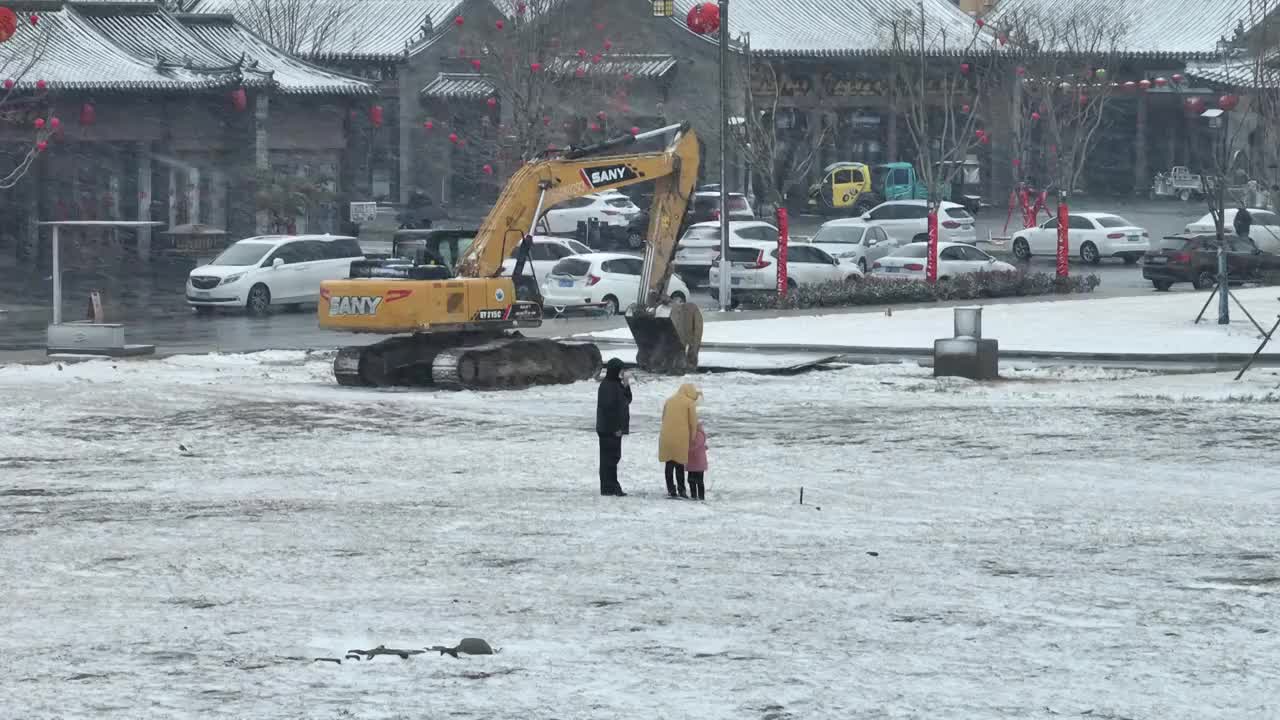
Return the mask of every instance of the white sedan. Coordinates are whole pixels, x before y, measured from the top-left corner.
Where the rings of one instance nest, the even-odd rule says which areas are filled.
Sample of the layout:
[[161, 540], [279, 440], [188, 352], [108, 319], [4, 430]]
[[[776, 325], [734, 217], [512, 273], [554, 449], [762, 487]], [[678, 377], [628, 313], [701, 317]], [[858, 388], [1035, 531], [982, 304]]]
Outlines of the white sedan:
[[608, 191], [566, 200], [547, 211], [539, 224], [540, 230], [547, 234], [566, 234], [573, 235], [577, 230], [579, 220], [585, 222], [592, 218], [597, 219], [601, 226], [626, 227], [643, 212], [627, 196], [615, 191]]
[[[949, 243], [939, 242], [938, 247], [938, 280], [944, 280], [966, 274], [982, 272], [990, 273], [1007, 272], [1017, 272], [1014, 266], [996, 259], [968, 243]], [[925, 280], [928, 243], [921, 242], [908, 244], [875, 262], [872, 271], [873, 276], [901, 280]]]
[[[525, 264], [523, 274], [527, 276], [532, 274], [540, 283], [560, 260], [570, 256], [590, 253], [592, 249], [574, 239], [540, 235], [534, 235], [531, 253], [531, 260]], [[509, 276], [513, 273], [516, 261], [515, 257], [519, 250], [519, 244], [511, 251], [510, 257], [502, 263], [503, 274]]]
[[[889, 239], [883, 228], [871, 225], [859, 219], [842, 218], [826, 222], [821, 226], [816, 235], [806, 241], [813, 246], [825, 251], [845, 264], [855, 265], [864, 273], [869, 271], [872, 262], [891, 253], [901, 243]], [[801, 242], [800, 236], [793, 236], [793, 246]]]
[[[1250, 238], [1258, 248], [1265, 253], [1280, 254], [1280, 216], [1268, 210], [1248, 208], [1251, 221]], [[1187, 225], [1185, 229], [1186, 233], [1216, 233], [1216, 226], [1211, 214], [1207, 214], [1196, 221]], [[1224, 229], [1229, 233], [1233, 232], [1234, 221], [1237, 210], [1233, 208], [1224, 211]]]
[[[638, 300], [644, 259], [636, 256], [616, 253], [590, 253], [566, 258], [558, 262], [542, 283], [543, 305], [558, 311], [571, 308], [599, 306], [611, 314], [619, 314]], [[685, 302], [690, 295], [689, 288], [674, 273], [665, 289], [672, 302]]]
[[[1103, 258], [1119, 257], [1127, 264], [1136, 264], [1151, 246], [1148, 231], [1112, 213], [1081, 212], [1068, 214], [1068, 254], [1089, 264], [1098, 265]], [[1058, 221], [1056, 216], [1037, 227], [1026, 229], [1014, 234], [1012, 238], [1012, 252], [1016, 259], [1026, 262], [1034, 255], [1054, 257], [1057, 253]]]
[[[760, 242], [745, 242], [729, 247], [731, 294], [755, 294], [776, 292], [779, 250], [776, 244]], [[863, 274], [856, 265], [844, 264], [823, 250], [808, 245], [789, 245], [787, 259], [788, 287], [793, 289], [802, 286], [809, 286], [860, 279]], [[709, 272], [710, 295], [718, 300], [722, 258], [717, 256]]]

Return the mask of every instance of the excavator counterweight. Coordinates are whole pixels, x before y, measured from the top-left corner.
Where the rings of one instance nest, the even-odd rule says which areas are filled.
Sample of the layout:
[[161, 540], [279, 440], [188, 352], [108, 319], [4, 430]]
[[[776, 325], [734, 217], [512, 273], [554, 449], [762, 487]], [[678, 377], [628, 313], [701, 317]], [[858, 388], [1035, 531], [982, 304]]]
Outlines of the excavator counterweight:
[[[601, 354], [594, 344], [523, 338], [518, 329], [541, 326], [543, 311], [537, 278], [525, 275], [533, 229], [543, 212], [568, 199], [647, 182], [655, 182], [643, 271], [637, 297], [626, 315], [637, 345], [637, 364], [653, 372], [680, 372], [696, 369], [703, 320], [695, 304], [672, 303], [666, 295], [681, 224], [696, 182], [699, 160], [697, 137], [687, 123], [568, 149], [528, 162], [515, 172], [470, 243], [461, 243], [460, 231], [417, 231], [423, 244], [412, 256], [354, 262], [349, 279], [322, 282], [318, 312], [321, 327], [338, 331], [396, 336], [368, 345], [340, 349], [333, 366], [339, 384], [359, 386], [420, 385], [481, 389], [575, 382], [596, 376], [601, 366]], [[670, 136], [670, 142], [661, 151], [618, 153], [621, 149], [647, 139]], [[508, 257], [516, 257], [514, 272], [504, 275], [503, 264]]]

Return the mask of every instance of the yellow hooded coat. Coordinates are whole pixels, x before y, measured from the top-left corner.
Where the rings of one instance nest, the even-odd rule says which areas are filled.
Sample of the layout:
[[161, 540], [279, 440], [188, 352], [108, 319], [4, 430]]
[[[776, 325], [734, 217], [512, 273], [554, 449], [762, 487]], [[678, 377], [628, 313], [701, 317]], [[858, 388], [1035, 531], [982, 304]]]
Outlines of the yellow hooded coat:
[[696, 402], [701, 397], [701, 393], [694, 384], [685, 384], [664, 404], [659, 443], [659, 462], [675, 462], [683, 465], [688, 462], [689, 448], [698, 424]]

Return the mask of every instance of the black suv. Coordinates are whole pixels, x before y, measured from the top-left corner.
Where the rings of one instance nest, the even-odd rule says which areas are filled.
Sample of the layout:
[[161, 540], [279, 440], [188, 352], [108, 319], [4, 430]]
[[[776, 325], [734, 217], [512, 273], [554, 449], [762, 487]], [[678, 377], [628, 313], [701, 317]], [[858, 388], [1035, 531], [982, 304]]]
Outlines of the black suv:
[[[1218, 243], [1215, 233], [1186, 233], [1168, 236], [1156, 242], [1143, 256], [1143, 278], [1151, 281], [1157, 291], [1167, 291], [1174, 283], [1189, 282], [1198, 290], [1213, 288], [1216, 284]], [[1272, 275], [1280, 275], [1280, 256], [1261, 252], [1249, 241], [1228, 233], [1227, 257], [1229, 278], [1234, 282], [1252, 282], [1262, 280]]]

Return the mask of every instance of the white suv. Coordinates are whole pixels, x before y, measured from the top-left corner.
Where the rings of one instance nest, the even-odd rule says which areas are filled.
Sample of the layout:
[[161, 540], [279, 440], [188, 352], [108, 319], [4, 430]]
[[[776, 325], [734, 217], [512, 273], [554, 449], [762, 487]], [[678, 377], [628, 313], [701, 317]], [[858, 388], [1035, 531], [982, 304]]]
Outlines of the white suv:
[[[591, 306], [600, 306], [612, 315], [622, 312], [639, 299], [640, 282], [644, 259], [636, 256], [617, 253], [591, 253], [562, 259], [547, 276], [542, 285], [543, 305], [558, 310]], [[689, 288], [674, 273], [665, 289], [673, 302], [685, 302], [690, 296]]]
[[579, 220], [585, 222], [592, 218], [597, 219], [601, 226], [626, 227], [643, 212], [628, 197], [616, 191], [608, 191], [565, 200], [546, 212], [538, 225], [545, 234], [575, 234]]
[[[560, 260], [573, 255], [586, 254], [592, 252], [590, 248], [574, 239], [537, 235], [533, 237], [530, 261], [526, 263], [523, 272], [526, 276], [533, 275], [539, 284]], [[519, 243], [502, 264], [503, 275], [510, 276], [514, 271], [516, 261], [515, 257], [519, 250]]]
[[[675, 271], [688, 286], [693, 287], [706, 281], [713, 262], [720, 253], [721, 241], [719, 220], [692, 224], [680, 239], [674, 261]], [[730, 221], [729, 226], [731, 245], [754, 241], [778, 244], [779, 230], [769, 223], [758, 221]]]
[[296, 305], [318, 302], [321, 281], [348, 278], [352, 261], [365, 258], [355, 237], [318, 235], [247, 237], [231, 245], [209, 264], [196, 268], [189, 273], [185, 292], [188, 303], [200, 314], [208, 314], [220, 307], [242, 307], [252, 314], [264, 314], [272, 304]]
[[[862, 216], [863, 221], [883, 228], [890, 239], [902, 244], [928, 241], [928, 205], [926, 200], [901, 200], [882, 203]], [[938, 220], [939, 242], [957, 242], [974, 244], [977, 238], [974, 226], [975, 220], [962, 205], [944, 200], [941, 204]]]
[[[731, 297], [739, 297], [744, 294], [766, 294], [776, 292], [779, 250], [776, 243], [744, 242], [732, 245], [729, 249], [731, 269], [730, 273]], [[787, 261], [788, 287], [809, 286], [860, 279], [864, 275], [857, 266], [842, 263], [824, 250], [806, 244], [788, 245]], [[709, 273], [710, 293], [713, 298], [719, 300], [719, 287], [722, 258], [718, 256]]]

